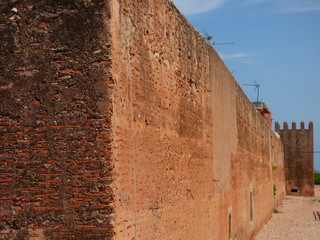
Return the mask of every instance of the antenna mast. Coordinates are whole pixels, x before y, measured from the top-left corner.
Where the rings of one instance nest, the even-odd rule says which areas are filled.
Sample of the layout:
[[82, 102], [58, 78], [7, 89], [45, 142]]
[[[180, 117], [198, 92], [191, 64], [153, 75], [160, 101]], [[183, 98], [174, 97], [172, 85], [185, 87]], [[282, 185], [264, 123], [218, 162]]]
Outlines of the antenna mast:
[[213, 36], [209, 35], [205, 30], [204, 33], [205, 36], [204, 37], [207, 42], [211, 45], [227, 45], [234, 44], [232, 45], [236, 44], [233, 42], [229, 42], [217, 43], [213, 41]]
[[257, 101], [256, 101], [258, 104], [259, 100], [259, 96], [260, 84], [258, 84], [254, 79], [254, 84], [242, 84], [246, 86], [251, 86], [255, 87], [254, 91], [258, 90], [257, 91]]

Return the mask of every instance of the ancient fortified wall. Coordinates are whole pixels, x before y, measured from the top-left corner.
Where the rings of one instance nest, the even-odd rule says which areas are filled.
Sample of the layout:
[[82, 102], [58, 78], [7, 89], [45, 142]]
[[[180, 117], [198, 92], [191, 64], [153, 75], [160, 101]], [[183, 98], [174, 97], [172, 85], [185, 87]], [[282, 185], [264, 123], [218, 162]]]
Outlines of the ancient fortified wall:
[[256, 111], [216, 52], [186, 20], [168, 0], [146, 1], [118, 0], [27, 0], [23, 1], [5, 1], [0, 3], [0, 172], [0, 239], [90, 239], [141, 240], [164, 239], [208, 240], [251, 239], [267, 220], [284, 196], [285, 190], [283, 149], [280, 141], [270, 128], [266, 120]]
[[281, 138], [284, 148], [285, 164], [286, 182], [286, 193], [289, 195], [314, 196], [314, 159], [313, 128], [313, 124], [311, 121], [306, 129], [304, 122], [301, 122], [300, 129], [297, 129], [295, 121], [292, 123], [292, 127], [293, 128], [289, 129], [288, 125], [285, 121], [281, 130], [279, 123], [277, 122], [275, 126], [275, 130], [280, 134]]

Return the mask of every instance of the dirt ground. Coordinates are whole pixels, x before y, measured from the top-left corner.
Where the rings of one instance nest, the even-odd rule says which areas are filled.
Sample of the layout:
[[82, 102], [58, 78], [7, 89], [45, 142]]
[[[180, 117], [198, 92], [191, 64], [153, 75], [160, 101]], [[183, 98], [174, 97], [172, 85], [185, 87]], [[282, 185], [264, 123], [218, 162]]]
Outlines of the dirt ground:
[[282, 205], [277, 209], [280, 213], [275, 213], [259, 234], [256, 236], [255, 240], [320, 240], [320, 186], [315, 187], [315, 197], [311, 198], [307, 197], [303, 197], [287, 196], [284, 201]]

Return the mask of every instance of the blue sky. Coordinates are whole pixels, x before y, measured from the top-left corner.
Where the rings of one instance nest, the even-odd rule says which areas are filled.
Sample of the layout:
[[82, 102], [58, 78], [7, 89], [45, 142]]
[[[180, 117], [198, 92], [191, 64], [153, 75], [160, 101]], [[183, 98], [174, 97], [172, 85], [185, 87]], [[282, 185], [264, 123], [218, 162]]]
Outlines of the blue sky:
[[[290, 126], [292, 121], [296, 121], [299, 127], [301, 121], [305, 121], [307, 127], [309, 121], [314, 121], [314, 129], [315, 151], [320, 151], [320, 111], [318, 106], [320, 99], [320, 0], [173, 0], [178, 8], [197, 29], [202, 33], [206, 32], [213, 37], [213, 41], [217, 43], [224, 42], [235, 42], [235, 45], [218, 45], [214, 47], [226, 64], [250, 99], [254, 101], [256, 97], [256, 93], [252, 87], [242, 85], [253, 83], [254, 80], [260, 84], [260, 99], [266, 103], [272, 112], [274, 121], [282, 122], [287, 121]], [[320, 170], [320, 153], [315, 153], [315, 169]]]

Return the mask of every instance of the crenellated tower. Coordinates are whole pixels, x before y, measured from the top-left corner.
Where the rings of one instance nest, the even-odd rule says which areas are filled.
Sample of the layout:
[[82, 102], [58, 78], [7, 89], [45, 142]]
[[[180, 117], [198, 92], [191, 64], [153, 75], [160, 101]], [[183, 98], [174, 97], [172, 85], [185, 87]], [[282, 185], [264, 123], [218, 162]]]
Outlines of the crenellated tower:
[[303, 122], [300, 123], [300, 129], [297, 129], [296, 123], [292, 121], [292, 126], [290, 130], [287, 122], [283, 122], [283, 129], [280, 128], [280, 125], [277, 121], [275, 124], [275, 131], [280, 134], [281, 140], [283, 144], [284, 148], [284, 152], [286, 180], [286, 189], [287, 195], [314, 196], [314, 155], [313, 132], [313, 122], [310, 122], [308, 128], [305, 128], [305, 123]]

